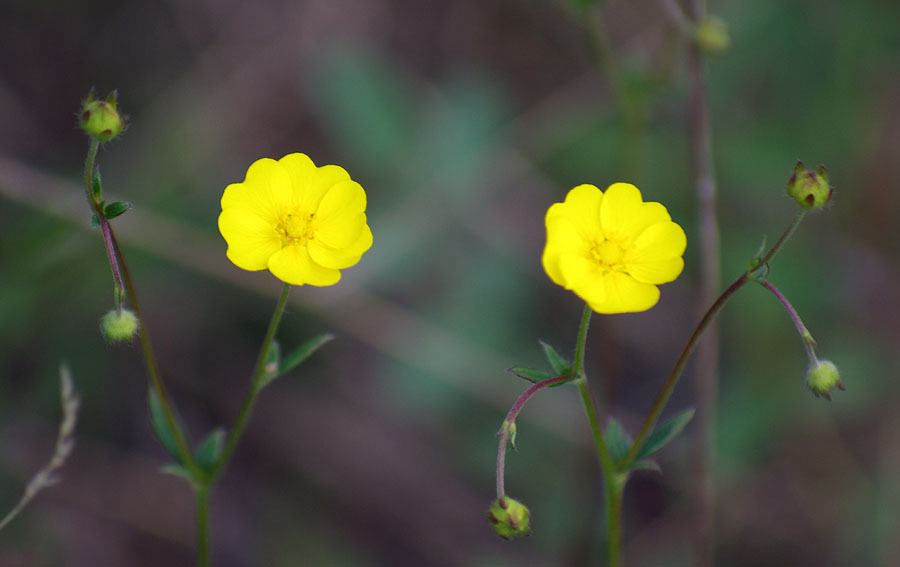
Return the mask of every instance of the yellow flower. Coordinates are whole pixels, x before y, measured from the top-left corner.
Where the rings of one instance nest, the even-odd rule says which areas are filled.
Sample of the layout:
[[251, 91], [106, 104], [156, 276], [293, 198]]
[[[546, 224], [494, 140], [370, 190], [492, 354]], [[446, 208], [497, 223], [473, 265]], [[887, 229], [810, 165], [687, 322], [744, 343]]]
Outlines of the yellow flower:
[[339, 281], [342, 269], [355, 265], [372, 244], [372, 232], [367, 224], [365, 191], [343, 168], [333, 165], [317, 167], [306, 154], [293, 153], [276, 161], [265, 157], [251, 164], [244, 182], [228, 185], [221, 200], [222, 211], [218, 220], [219, 230], [228, 244], [227, 257], [240, 268], [253, 271], [267, 269], [277, 278], [289, 284], [323, 286], [332, 285]]
[[681, 227], [672, 221], [665, 207], [658, 202], [643, 202], [640, 191], [634, 186], [626, 183], [614, 183], [604, 192], [592, 185], [580, 185], [571, 190], [563, 203], [554, 203], [546, 214], [547, 241], [542, 258], [543, 267], [550, 278], [559, 285], [574, 292], [599, 313], [616, 313], [644, 311], [656, 304], [659, 297], [657, 285], [675, 280], [683, 269], [683, 254], [686, 247], [686, 236]]

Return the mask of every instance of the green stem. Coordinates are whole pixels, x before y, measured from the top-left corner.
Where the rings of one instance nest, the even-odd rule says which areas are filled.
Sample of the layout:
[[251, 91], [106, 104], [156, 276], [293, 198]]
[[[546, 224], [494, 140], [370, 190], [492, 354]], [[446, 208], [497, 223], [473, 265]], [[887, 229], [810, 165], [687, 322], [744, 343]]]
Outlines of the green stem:
[[622, 496], [627, 476], [617, 471], [604, 438], [598, 415], [596, 403], [592, 395], [584, 367], [585, 347], [590, 320], [593, 312], [589, 305], [585, 305], [577, 338], [575, 361], [575, 370], [576, 378], [574, 382], [578, 388], [590, 426], [596, 449], [603, 473], [606, 501], [607, 518], [606, 519], [607, 533], [608, 567], [618, 567], [621, 535], [621, 522]]
[[196, 540], [197, 567], [209, 567], [210, 563], [209, 528], [209, 498], [210, 484], [205, 484], [195, 487], [197, 533]]
[[167, 392], [160, 375], [147, 330], [146, 321], [143, 316], [133, 280], [112, 228], [93, 192], [92, 179], [100, 143], [92, 137], [85, 163], [84, 178], [87, 199], [100, 224], [116, 289], [116, 306], [121, 309], [121, 299], [119, 291], [124, 288], [131, 300], [132, 307], [140, 323], [139, 334], [143, 356], [152, 387], [157, 391], [168, 427], [173, 433], [182, 460], [195, 475], [199, 472], [183, 433], [175, 418]]
[[251, 380], [250, 390], [249, 390], [234, 426], [229, 433], [222, 453], [212, 471], [209, 475], [210, 483], [214, 482], [233, 453], [245, 428], [251, 413], [253, 405], [261, 387], [261, 378], [265, 373], [266, 358], [281, 320], [291, 288], [290, 284], [285, 284], [281, 296], [273, 314], [261, 347]]
[[675, 387], [690, 356], [694, 350], [702, 334], [731, 297], [748, 282], [753, 280], [752, 274], [759, 268], [765, 265], [773, 258], [796, 229], [804, 217], [806, 211], [801, 211], [772, 247], [762, 258], [752, 263], [716, 300], [703, 316], [684, 348], [664, 383], [631, 448], [619, 467], [624, 468], [631, 464], [655, 425]]

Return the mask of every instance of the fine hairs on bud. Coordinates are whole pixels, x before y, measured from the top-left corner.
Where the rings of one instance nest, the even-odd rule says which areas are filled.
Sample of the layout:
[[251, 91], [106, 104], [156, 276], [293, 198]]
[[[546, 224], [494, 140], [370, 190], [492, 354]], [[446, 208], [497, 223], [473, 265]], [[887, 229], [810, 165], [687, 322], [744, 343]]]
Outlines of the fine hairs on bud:
[[123, 308], [121, 309], [114, 309], [105, 314], [100, 320], [101, 331], [109, 344], [126, 341], [130, 341], [135, 335], [139, 328], [139, 321], [135, 313], [128, 309]]

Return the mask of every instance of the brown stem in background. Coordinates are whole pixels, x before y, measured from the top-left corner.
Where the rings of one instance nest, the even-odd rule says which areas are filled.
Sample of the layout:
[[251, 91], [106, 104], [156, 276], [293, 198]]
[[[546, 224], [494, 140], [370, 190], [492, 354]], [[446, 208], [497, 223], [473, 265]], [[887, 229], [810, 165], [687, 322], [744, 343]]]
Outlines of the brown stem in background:
[[[712, 567], [714, 563], [714, 532], [715, 486], [711, 468], [714, 461], [719, 337], [717, 323], [713, 321], [698, 346], [695, 384], [698, 434], [695, 450], [692, 498], [693, 502], [693, 565], [700, 567]], [[716, 188], [714, 174], [708, 107], [706, 99], [703, 55], [697, 45], [692, 43], [688, 57], [688, 69], [691, 85], [690, 111], [692, 136], [693, 162], [697, 193], [700, 249], [700, 280], [698, 301], [701, 310], [713, 300], [720, 285], [719, 235], [716, 208]], [[703, 21], [706, 16], [705, 0], [690, 0], [688, 5], [689, 17], [695, 22]]]

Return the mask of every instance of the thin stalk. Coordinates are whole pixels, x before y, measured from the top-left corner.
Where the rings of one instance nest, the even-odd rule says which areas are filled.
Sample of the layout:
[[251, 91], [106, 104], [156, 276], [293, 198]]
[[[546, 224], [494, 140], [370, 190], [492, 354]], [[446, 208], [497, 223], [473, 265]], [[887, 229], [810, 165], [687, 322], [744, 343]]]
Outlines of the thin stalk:
[[211, 484], [215, 480], [233, 453], [249, 419], [255, 399], [261, 388], [260, 380], [265, 371], [266, 358], [281, 320], [291, 288], [290, 284], [285, 284], [279, 300], [271, 319], [259, 353], [257, 361], [252, 375], [250, 388], [244, 402], [234, 426], [229, 433], [222, 453], [209, 476]]
[[498, 434], [500, 441], [498, 445], [498, 450], [496, 474], [496, 490], [498, 499], [505, 495], [505, 456], [507, 447], [515, 425], [515, 420], [527, 401], [541, 389], [573, 379], [573, 374], [566, 374], [537, 381], [520, 395], [509, 411]]
[[197, 567], [210, 567], [209, 522], [209, 498], [210, 484], [199, 485], [195, 490], [196, 506], [196, 520], [197, 528], [196, 545]]
[[116, 307], [121, 308], [120, 290], [125, 289], [131, 300], [132, 307], [140, 323], [139, 334], [143, 356], [152, 387], [157, 391], [168, 427], [173, 433], [182, 460], [194, 474], [198, 472], [190, 449], [174, 415], [169, 397], [160, 375], [150, 342], [145, 319], [142, 313], [133, 280], [111, 226], [93, 192], [92, 179], [100, 143], [92, 137], [85, 162], [84, 179], [87, 199], [99, 222], [107, 251], [110, 266], [116, 288]]
[[766, 264], [774, 257], [797, 227], [804, 217], [806, 211], [801, 211], [776, 242], [761, 259], [752, 263], [716, 300], [703, 316], [688, 341], [669, 374], [630, 449], [623, 461], [619, 466], [624, 468], [631, 464], [655, 425], [675, 387], [691, 354], [694, 350], [700, 338], [711, 322], [733, 295], [748, 282], [753, 280], [752, 275], [757, 269]]
[[816, 365], [818, 361], [814, 348], [816, 346], [816, 342], [802, 320], [798, 313], [786, 297], [770, 282], [764, 279], [758, 282], [774, 295], [786, 310], [795, 326], [799, 335], [811, 365]]
[[[698, 208], [700, 247], [700, 277], [698, 311], [711, 302], [720, 286], [720, 251], [718, 222], [716, 208], [716, 190], [710, 129], [710, 118], [706, 95], [704, 56], [696, 43], [692, 42], [688, 58], [688, 67], [692, 85], [691, 110], [694, 167]], [[716, 411], [716, 401], [718, 393], [718, 374], [719, 336], [716, 321], [710, 321], [705, 336], [697, 348], [697, 360], [695, 376], [698, 438], [695, 448], [695, 463], [693, 495], [696, 520], [694, 532], [694, 562], [699, 567], [711, 567], [713, 563], [713, 527], [715, 503], [714, 481], [711, 470], [714, 459]], [[703, 21], [707, 15], [704, 0], [691, 0], [689, 8], [691, 19], [695, 22]]]

